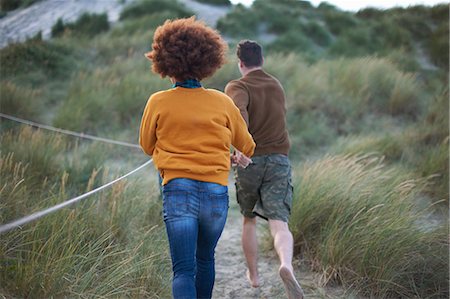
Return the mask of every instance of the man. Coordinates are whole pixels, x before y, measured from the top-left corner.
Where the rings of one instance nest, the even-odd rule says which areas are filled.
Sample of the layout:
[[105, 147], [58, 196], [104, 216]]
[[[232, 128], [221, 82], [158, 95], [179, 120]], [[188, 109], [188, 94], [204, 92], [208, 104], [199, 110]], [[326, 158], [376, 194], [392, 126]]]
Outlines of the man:
[[240, 79], [229, 82], [225, 89], [225, 93], [230, 96], [238, 107], [257, 145], [252, 159], [253, 163], [244, 169], [240, 168], [236, 170], [236, 182], [237, 198], [243, 217], [242, 245], [247, 264], [247, 277], [252, 287], [259, 287], [260, 281], [257, 266], [257, 258], [256, 215], [268, 220], [270, 230], [280, 262], [279, 274], [284, 284], [289, 299], [296, 299], [303, 298], [303, 292], [295, 277], [292, 264], [293, 250], [293, 238], [288, 226], [288, 222], [292, 203], [291, 167], [288, 157], [290, 146], [289, 136], [286, 127], [286, 107], [284, 90], [279, 81], [262, 69], [263, 62], [262, 49], [260, 45], [254, 41], [244, 40], [237, 45], [237, 55], [239, 59], [239, 69], [242, 75]]

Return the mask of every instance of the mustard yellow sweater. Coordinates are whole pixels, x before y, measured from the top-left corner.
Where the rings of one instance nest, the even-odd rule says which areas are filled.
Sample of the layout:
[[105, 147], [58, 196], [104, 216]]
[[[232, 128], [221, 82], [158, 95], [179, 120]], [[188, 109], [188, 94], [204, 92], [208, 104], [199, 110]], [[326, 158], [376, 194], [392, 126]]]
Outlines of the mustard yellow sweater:
[[176, 87], [172, 89], [158, 92], [150, 96], [143, 114], [140, 130], [140, 144], [144, 152], [153, 157], [155, 167], [159, 170], [163, 178], [163, 185], [175, 178], [189, 178], [201, 181], [217, 183], [223, 185], [227, 185], [230, 166], [230, 149], [231, 145], [248, 156], [253, 155], [255, 144], [238, 109], [230, 98], [223, 93], [213, 89]]

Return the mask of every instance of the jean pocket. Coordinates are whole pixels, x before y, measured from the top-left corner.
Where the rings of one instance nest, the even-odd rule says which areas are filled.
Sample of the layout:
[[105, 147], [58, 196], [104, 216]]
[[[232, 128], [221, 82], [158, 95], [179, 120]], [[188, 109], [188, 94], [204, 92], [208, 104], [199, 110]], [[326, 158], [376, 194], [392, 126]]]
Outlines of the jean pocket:
[[210, 198], [211, 198], [212, 203], [211, 208], [211, 217], [215, 219], [221, 218], [227, 215], [229, 204], [228, 197], [228, 193], [223, 193], [221, 194], [211, 194]]
[[188, 216], [191, 211], [189, 197], [189, 192], [185, 191], [166, 191], [166, 189], [163, 193], [163, 210], [164, 220], [171, 217]]

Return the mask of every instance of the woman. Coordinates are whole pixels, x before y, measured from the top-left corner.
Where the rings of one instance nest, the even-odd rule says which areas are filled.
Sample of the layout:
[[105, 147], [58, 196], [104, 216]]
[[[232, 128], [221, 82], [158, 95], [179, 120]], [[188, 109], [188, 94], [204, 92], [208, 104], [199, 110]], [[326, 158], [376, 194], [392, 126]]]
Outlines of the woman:
[[[150, 96], [143, 114], [140, 131], [140, 144], [144, 152], [153, 157], [155, 166], [161, 174], [163, 187], [163, 214], [170, 247], [173, 272], [172, 292], [174, 298], [211, 298], [215, 278], [214, 253], [216, 245], [225, 225], [228, 208], [228, 178], [230, 166], [230, 149], [231, 145], [247, 156], [252, 156], [255, 146], [252, 137], [248, 132], [246, 124], [232, 100], [222, 92], [202, 87], [200, 80], [211, 75], [225, 63], [227, 46], [218, 33], [193, 17], [166, 22], [155, 31], [151, 52], [145, 54], [152, 62], [152, 70], [164, 77], [169, 77], [174, 85], [171, 89], [158, 92]], [[241, 156], [237, 163], [244, 167], [252, 160]]]

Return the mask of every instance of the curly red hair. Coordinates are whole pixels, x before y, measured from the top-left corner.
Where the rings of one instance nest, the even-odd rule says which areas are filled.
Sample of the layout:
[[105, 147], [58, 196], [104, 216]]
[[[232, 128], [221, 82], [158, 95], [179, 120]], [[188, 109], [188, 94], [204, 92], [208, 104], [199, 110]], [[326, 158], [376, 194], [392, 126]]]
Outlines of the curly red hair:
[[159, 73], [163, 78], [167, 76], [175, 79], [178, 81], [184, 81], [188, 79], [195, 79], [200, 80], [212, 75], [224, 64], [226, 59], [227, 45], [218, 32], [205, 25], [205, 23], [200, 21], [195, 20], [195, 17], [171, 20], [166, 20], [165, 23], [157, 28], [154, 34], [152, 46], [152, 51], [145, 56], [153, 62], [152, 69], [155, 73]]

